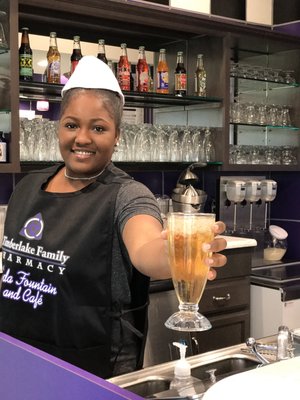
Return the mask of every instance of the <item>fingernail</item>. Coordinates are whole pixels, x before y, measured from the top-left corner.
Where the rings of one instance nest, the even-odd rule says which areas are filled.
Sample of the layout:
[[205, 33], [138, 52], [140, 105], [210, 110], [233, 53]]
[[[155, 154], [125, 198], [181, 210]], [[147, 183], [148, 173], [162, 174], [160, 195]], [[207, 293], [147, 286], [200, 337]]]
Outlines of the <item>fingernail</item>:
[[202, 246], [203, 251], [207, 252], [211, 250], [211, 245], [207, 243], [204, 243]]
[[214, 262], [212, 258], [207, 258], [206, 257], [205, 262], [208, 266], [212, 266]]

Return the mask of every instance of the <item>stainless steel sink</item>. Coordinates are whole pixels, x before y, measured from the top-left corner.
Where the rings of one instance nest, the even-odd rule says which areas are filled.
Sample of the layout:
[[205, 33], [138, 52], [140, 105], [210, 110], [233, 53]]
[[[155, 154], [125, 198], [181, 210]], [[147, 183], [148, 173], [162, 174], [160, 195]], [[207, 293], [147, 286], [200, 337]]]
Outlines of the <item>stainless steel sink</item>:
[[232, 356], [217, 360], [207, 364], [192, 367], [192, 376], [202, 380], [207, 380], [209, 377], [209, 371], [214, 370], [214, 374], [217, 379], [218, 380], [227, 376], [255, 368], [260, 365], [259, 361], [248, 356], [244, 355], [232, 355]]
[[139, 380], [128, 386], [122, 386], [131, 392], [132, 392], [144, 398], [148, 398], [153, 396], [154, 394], [169, 390], [171, 381], [171, 377], [166, 377], [158, 376], [150, 376], [145, 379]]
[[[260, 365], [259, 361], [251, 354], [247, 353], [247, 348], [243, 344], [189, 357], [188, 360], [191, 364], [192, 376], [202, 381], [200, 386], [204, 391], [213, 384], [210, 375], [209, 370], [214, 370], [216, 381], [220, 380], [230, 375], [236, 374], [251, 369], [255, 368]], [[173, 376], [175, 361], [170, 362], [151, 367], [146, 368], [142, 370], [109, 379], [109, 381], [130, 391], [144, 398], [159, 397], [163, 397], [169, 389]], [[165, 393], [160, 396], [161, 391]]]

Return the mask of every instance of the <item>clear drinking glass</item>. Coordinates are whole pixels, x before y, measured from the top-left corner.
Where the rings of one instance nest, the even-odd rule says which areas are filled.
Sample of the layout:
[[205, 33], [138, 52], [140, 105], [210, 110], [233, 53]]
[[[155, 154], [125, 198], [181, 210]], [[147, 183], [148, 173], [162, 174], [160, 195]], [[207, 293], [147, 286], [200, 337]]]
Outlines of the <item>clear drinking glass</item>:
[[166, 328], [181, 331], [202, 331], [210, 329], [211, 325], [207, 318], [198, 312], [198, 304], [201, 298], [206, 285], [208, 272], [209, 268], [204, 260], [210, 255], [202, 249], [202, 244], [211, 242], [214, 236], [212, 228], [215, 222], [215, 214], [203, 213], [191, 213], [173, 212], [168, 214], [167, 219], [168, 241], [168, 248], [169, 260], [174, 287], [179, 303], [179, 311], [170, 316], [165, 323]]

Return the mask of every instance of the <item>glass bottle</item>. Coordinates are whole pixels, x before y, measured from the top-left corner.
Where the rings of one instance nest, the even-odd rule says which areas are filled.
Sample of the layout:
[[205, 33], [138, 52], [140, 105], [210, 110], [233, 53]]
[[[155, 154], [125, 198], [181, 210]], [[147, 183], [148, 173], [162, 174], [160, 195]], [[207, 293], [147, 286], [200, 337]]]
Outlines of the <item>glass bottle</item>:
[[82, 57], [80, 40], [80, 36], [77, 36], [77, 35], [73, 37], [73, 51], [71, 57], [71, 69], [70, 73], [72, 74], [74, 71], [79, 61]]
[[61, 66], [61, 56], [57, 46], [57, 37], [56, 32], [51, 32], [50, 35], [50, 42], [49, 49], [47, 55], [47, 60], [48, 64], [47, 69], [47, 82], [49, 83], [53, 83], [60, 84]]
[[137, 76], [137, 91], [140, 92], [148, 92], [149, 90], [149, 67], [146, 60], [145, 50], [145, 46], [140, 46], [139, 49], [139, 54], [137, 66], [136, 70]]
[[130, 65], [127, 54], [127, 44], [122, 42], [121, 47], [121, 55], [118, 63], [117, 76], [118, 80], [121, 90], [129, 91], [130, 89]]
[[99, 39], [98, 42], [98, 51], [97, 58], [104, 62], [104, 63], [108, 64], [107, 58], [106, 57], [105, 44], [105, 40], [103, 39]]
[[177, 63], [175, 71], [175, 96], [177, 96], [181, 97], [186, 95], [187, 89], [187, 77], [186, 70], [184, 66], [183, 56], [183, 52], [179, 51], [178, 53], [177, 51]]
[[33, 79], [33, 69], [32, 50], [30, 46], [29, 37], [29, 28], [25, 27], [22, 30], [21, 44], [19, 50], [19, 79], [22, 81], [32, 81]]
[[157, 83], [157, 90], [156, 88], [157, 93], [163, 93], [168, 94], [169, 92], [169, 70], [168, 65], [166, 59], [166, 50], [164, 49], [160, 49], [158, 66], [157, 69], [157, 80], [156, 85]]
[[113, 61], [112, 60], [108, 60], [107, 63], [107, 64], [112, 71], [114, 72], [114, 68]]
[[195, 95], [205, 97], [206, 95], [206, 71], [204, 67], [203, 58], [203, 54], [198, 54], [197, 57], [197, 65], [195, 73]]

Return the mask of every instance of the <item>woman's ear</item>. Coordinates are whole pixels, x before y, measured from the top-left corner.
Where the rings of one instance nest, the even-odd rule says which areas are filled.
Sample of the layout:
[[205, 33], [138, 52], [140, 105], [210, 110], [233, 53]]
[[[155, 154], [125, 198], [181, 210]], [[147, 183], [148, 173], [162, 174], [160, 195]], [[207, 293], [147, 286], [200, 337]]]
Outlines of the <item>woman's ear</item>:
[[119, 145], [120, 135], [120, 131], [117, 131], [116, 133], [115, 142], [115, 146], [118, 146]]

